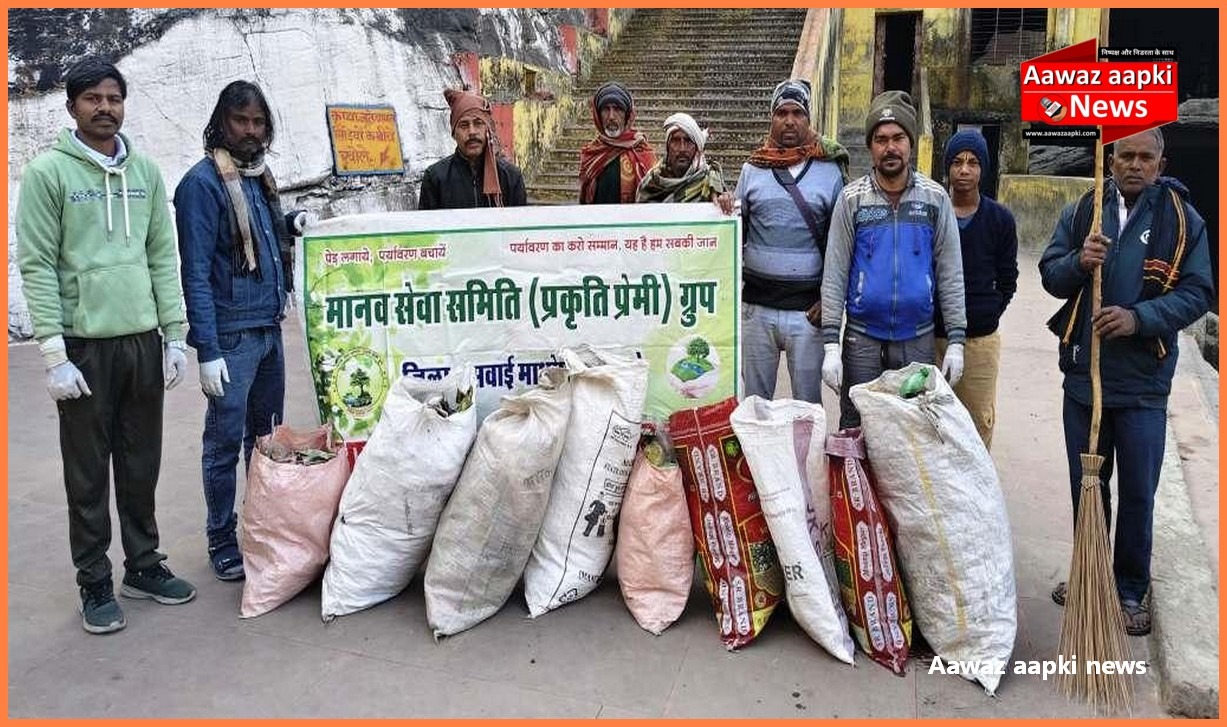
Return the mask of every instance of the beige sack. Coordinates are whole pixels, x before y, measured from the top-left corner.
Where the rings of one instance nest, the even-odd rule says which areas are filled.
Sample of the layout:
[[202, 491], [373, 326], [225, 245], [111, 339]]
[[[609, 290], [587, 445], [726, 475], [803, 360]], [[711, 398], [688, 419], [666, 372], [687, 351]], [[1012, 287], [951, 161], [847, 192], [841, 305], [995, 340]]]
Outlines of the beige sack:
[[616, 567], [619, 584], [627, 607], [642, 628], [657, 635], [679, 618], [685, 607], [694, 578], [694, 545], [681, 470], [676, 463], [660, 466], [653, 465], [640, 449], [636, 457], [621, 510], [616, 551]]

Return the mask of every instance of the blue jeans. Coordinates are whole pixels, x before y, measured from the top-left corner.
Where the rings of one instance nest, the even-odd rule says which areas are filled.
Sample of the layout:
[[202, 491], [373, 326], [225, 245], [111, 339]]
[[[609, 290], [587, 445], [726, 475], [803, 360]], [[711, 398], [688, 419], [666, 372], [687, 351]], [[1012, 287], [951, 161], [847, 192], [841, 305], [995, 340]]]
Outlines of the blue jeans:
[[234, 510], [236, 491], [236, 468], [241, 445], [243, 450], [245, 471], [249, 464], [256, 437], [270, 433], [274, 423], [280, 423], [283, 417], [285, 382], [284, 354], [280, 327], [270, 326], [219, 334], [218, 339], [230, 381], [223, 384], [224, 392], [220, 397], [209, 396], [202, 441], [202, 462], [203, 486], [207, 510], [206, 529], [211, 547], [234, 542], [237, 519]]
[[861, 418], [850, 397], [849, 391], [852, 386], [876, 380], [885, 370], [900, 369], [914, 362], [933, 364], [936, 360], [936, 340], [933, 332], [902, 341], [890, 341], [876, 338], [848, 329], [845, 333], [841, 350], [843, 369], [840, 397], [840, 430], [860, 426]]
[[768, 399], [773, 399], [778, 375], [779, 357], [781, 350], [786, 353], [793, 398], [821, 405], [821, 369], [823, 357], [821, 329], [807, 322], [805, 311], [777, 309], [743, 302], [741, 310], [742, 318], [742, 364], [746, 396], [755, 395]]
[[[1105, 522], [1111, 532], [1112, 508], [1109, 483], [1116, 463], [1118, 495], [1113, 564], [1118, 593], [1122, 601], [1141, 602], [1149, 587], [1154, 504], [1165, 448], [1166, 413], [1164, 409], [1140, 408], [1105, 408], [1102, 412], [1098, 451], [1105, 459], [1100, 475]], [[1064, 397], [1063, 417], [1074, 517], [1076, 524], [1081, 487], [1082, 466], [1080, 456], [1089, 445], [1090, 409], [1067, 396]]]

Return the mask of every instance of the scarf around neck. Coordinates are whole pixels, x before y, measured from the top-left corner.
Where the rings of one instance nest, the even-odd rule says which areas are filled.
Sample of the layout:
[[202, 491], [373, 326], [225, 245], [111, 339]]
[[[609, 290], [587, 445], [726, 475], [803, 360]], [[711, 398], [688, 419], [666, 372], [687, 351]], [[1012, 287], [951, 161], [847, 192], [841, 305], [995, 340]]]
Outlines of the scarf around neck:
[[720, 194], [726, 190], [720, 168], [717, 162], [706, 162], [697, 169], [690, 170], [682, 178], [672, 178], [664, 175], [663, 162], [656, 164], [643, 179], [638, 189], [637, 202], [682, 202], [709, 201], [713, 194]]
[[787, 168], [810, 159], [835, 162], [840, 170], [843, 180], [846, 184], [849, 179], [848, 166], [850, 157], [846, 149], [835, 140], [819, 136], [811, 129], [801, 145], [789, 148], [781, 147], [770, 135], [766, 138], [764, 144], [753, 152], [748, 160], [750, 164], [762, 168]]
[[242, 177], [255, 177], [259, 179], [262, 194], [272, 219], [277, 246], [284, 264], [287, 256], [292, 257], [292, 249], [281, 211], [276, 182], [261, 155], [248, 162], [235, 159], [228, 150], [219, 147], [208, 152], [221, 179], [229, 201], [228, 207], [234, 254], [233, 259], [233, 272], [240, 276], [254, 275], [257, 279], [263, 279], [259, 263], [259, 247], [255, 242], [252, 232], [252, 212], [242, 188]]

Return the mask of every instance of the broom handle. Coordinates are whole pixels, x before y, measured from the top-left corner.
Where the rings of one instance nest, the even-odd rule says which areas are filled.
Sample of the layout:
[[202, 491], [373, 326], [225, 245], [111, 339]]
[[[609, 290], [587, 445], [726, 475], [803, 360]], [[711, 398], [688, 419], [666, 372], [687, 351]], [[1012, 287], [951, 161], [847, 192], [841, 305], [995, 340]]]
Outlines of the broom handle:
[[[1101, 308], [1102, 296], [1102, 265], [1094, 267], [1092, 278], [1091, 316], [1092, 320], [1090, 347], [1090, 371], [1092, 403], [1088, 453], [1097, 454], [1101, 421], [1102, 403], [1100, 364], [1100, 336], [1095, 332], [1093, 321]], [[1096, 233], [1102, 233], [1102, 218], [1104, 179], [1103, 158], [1102, 127], [1100, 127], [1095, 149], [1095, 183], [1093, 213], [1091, 229]]]

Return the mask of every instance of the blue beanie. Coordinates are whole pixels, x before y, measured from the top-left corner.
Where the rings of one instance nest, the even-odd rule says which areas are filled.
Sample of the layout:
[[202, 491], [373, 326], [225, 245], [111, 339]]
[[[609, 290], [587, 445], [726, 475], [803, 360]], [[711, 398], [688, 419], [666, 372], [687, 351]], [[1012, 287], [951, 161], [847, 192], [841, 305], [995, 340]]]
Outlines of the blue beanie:
[[974, 129], [965, 129], [954, 134], [946, 144], [944, 155], [944, 168], [947, 173], [956, 156], [963, 151], [971, 151], [977, 158], [980, 164], [983, 175], [987, 175], [989, 171], [989, 161], [986, 141], [980, 132]]

